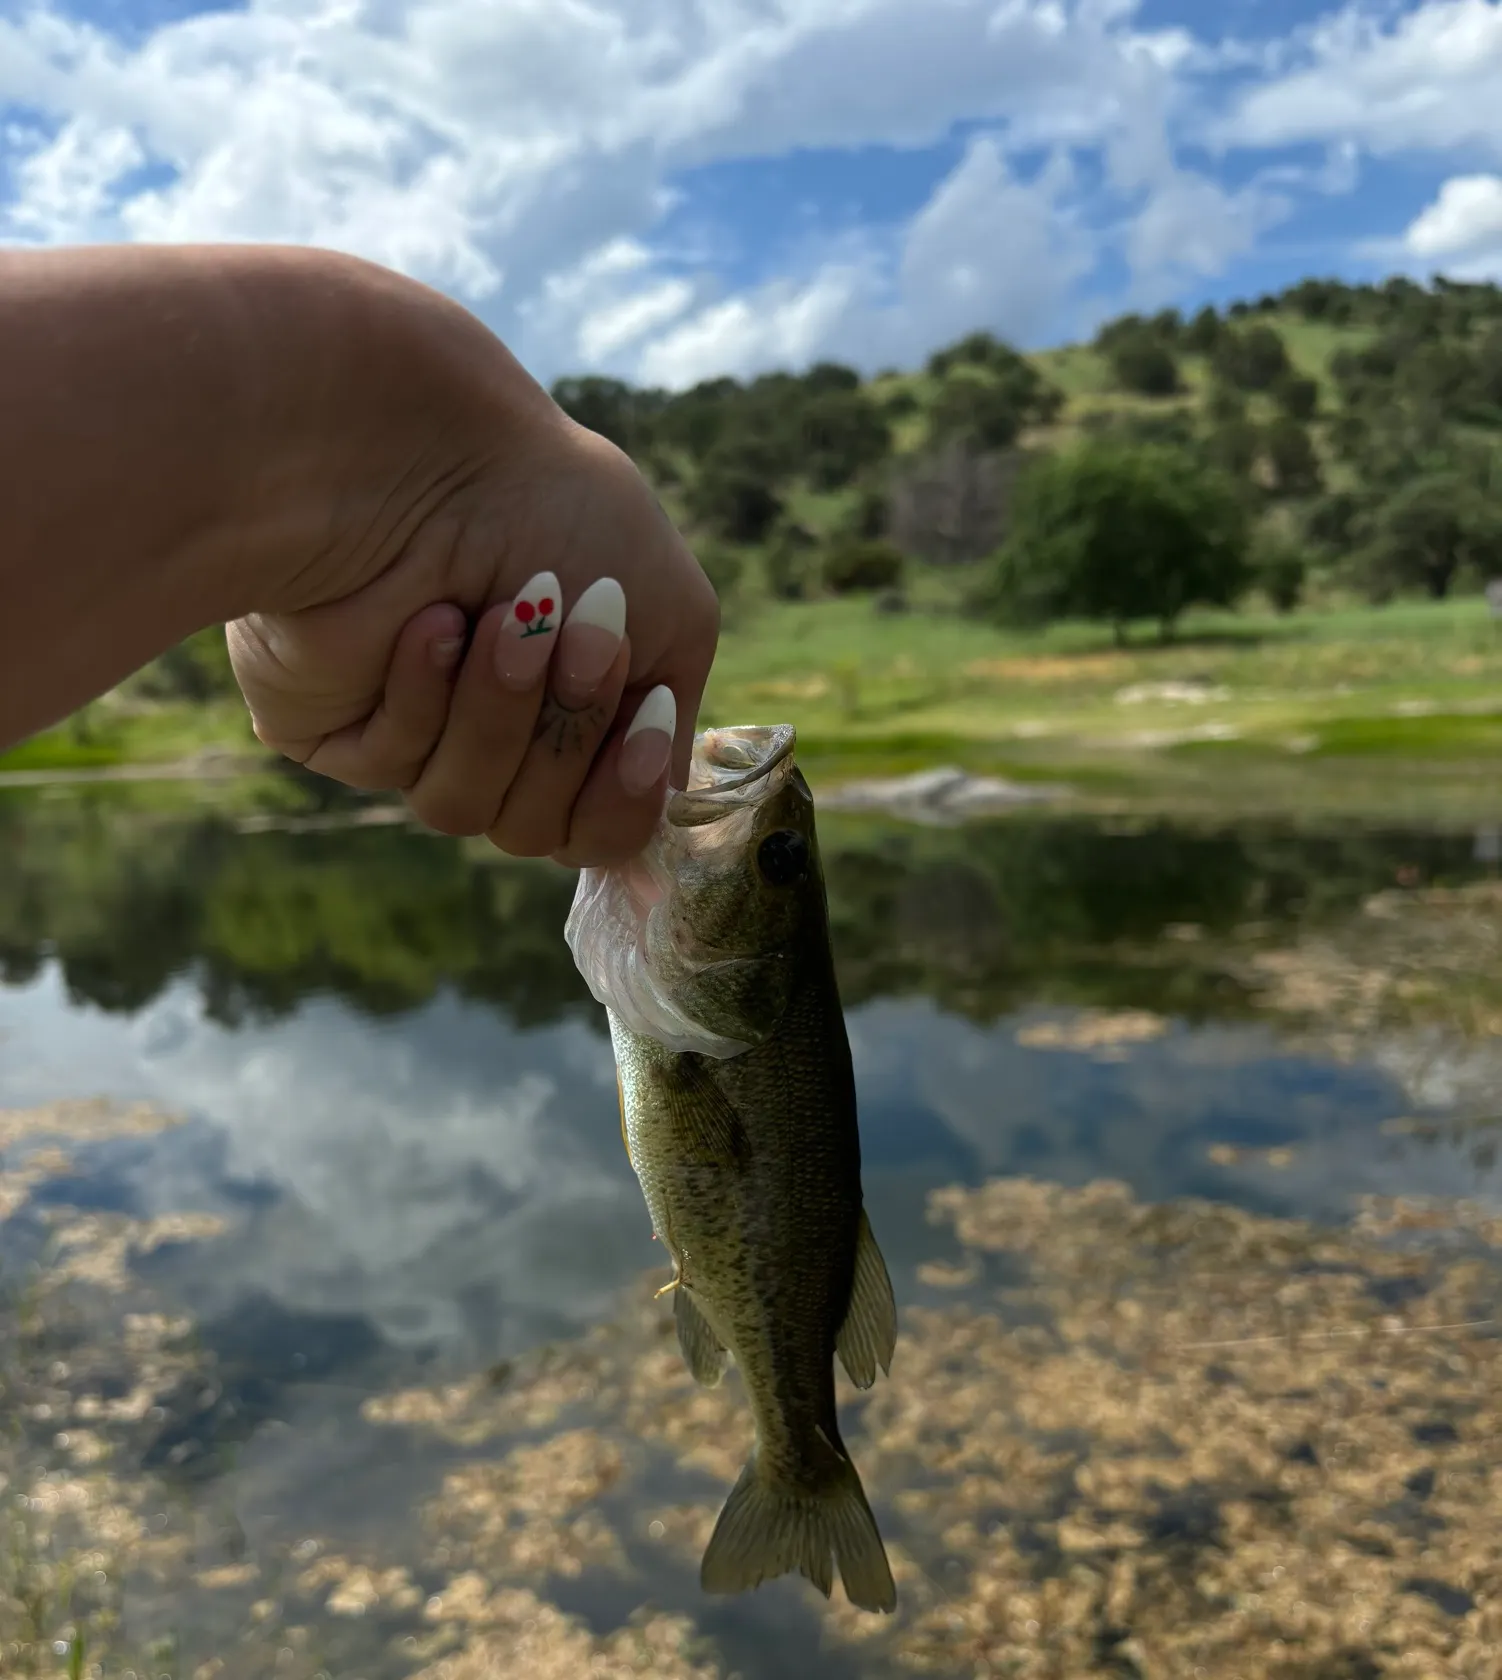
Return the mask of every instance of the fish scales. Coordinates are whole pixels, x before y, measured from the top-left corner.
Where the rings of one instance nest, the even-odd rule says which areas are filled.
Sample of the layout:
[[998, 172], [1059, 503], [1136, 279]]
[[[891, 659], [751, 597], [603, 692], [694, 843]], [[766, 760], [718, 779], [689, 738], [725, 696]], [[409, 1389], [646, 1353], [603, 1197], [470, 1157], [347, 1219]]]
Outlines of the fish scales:
[[896, 1593], [875, 1520], [839, 1432], [833, 1370], [836, 1352], [854, 1381], [867, 1387], [891, 1361], [896, 1325], [890, 1282], [863, 1207], [853, 1071], [832, 959], [811, 796], [792, 760], [793, 731], [781, 728], [708, 732], [697, 741], [691, 789], [670, 801], [652, 848], [624, 871], [584, 871], [568, 931], [575, 958], [608, 1013], [620, 1084], [622, 1129], [653, 1223], [674, 1264], [673, 1303], [684, 1358], [700, 1383], [718, 1383], [728, 1354], [738, 1364], [757, 1428], [757, 1447], [725, 1505], [700, 1571], [706, 1590], [739, 1591], [794, 1570], [828, 1595], [836, 1567], [851, 1601], [872, 1610], [892, 1610]]

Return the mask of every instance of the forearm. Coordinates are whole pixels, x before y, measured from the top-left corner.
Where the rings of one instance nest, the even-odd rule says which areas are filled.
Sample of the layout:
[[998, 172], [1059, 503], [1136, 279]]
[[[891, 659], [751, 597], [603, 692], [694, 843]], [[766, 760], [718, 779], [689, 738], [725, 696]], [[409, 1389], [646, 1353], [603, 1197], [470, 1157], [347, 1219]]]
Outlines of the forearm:
[[447, 488], [424, 471], [438, 441], [473, 404], [495, 400], [497, 382], [524, 407], [541, 395], [477, 321], [425, 289], [366, 264], [312, 250], [236, 247], [116, 247], [0, 255], [0, 748], [66, 715], [196, 629], [253, 611], [309, 604], [357, 587], [399, 550], [403, 527]]

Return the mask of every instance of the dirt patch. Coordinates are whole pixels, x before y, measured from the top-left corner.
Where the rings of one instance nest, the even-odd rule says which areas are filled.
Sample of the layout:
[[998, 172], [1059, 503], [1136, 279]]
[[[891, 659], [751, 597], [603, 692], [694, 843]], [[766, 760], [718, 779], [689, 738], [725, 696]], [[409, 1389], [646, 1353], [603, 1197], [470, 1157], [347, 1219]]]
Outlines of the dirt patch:
[[1135, 660], [1128, 654], [1098, 653], [1071, 657], [1057, 656], [1036, 656], [972, 661], [964, 667], [964, 674], [968, 677], [1005, 684], [1010, 683], [1051, 686], [1116, 680], [1135, 669]]

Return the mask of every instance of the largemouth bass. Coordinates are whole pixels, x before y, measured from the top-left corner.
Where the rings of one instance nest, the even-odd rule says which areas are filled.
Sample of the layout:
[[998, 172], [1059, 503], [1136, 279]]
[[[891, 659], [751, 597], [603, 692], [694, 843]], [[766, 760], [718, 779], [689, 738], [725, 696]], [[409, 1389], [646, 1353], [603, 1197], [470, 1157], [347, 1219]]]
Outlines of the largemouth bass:
[[655, 1228], [675, 1268], [670, 1290], [682, 1354], [696, 1381], [712, 1388], [734, 1356], [754, 1415], [758, 1443], [724, 1506], [702, 1561], [701, 1584], [708, 1592], [733, 1593], [797, 1570], [829, 1597], [836, 1567], [852, 1604], [877, 1612], [895, 1609], [895, 1586], [876, 1522], [837, 1425], [833, 1360], [862, 1388], [890, 1368], [897, 1329], [892, 1285], [864, 1209], [852, 1063], [833, 965], [812, 795], [794, 761], [795, 731], [780, 727], [709, 730], [697, 738], [688, 789], [672, 794], [649, 849], [626, 867], [583, 871], [565, 932], [577, 965], [608, 1015], [618, 1070], [623, 1134]]

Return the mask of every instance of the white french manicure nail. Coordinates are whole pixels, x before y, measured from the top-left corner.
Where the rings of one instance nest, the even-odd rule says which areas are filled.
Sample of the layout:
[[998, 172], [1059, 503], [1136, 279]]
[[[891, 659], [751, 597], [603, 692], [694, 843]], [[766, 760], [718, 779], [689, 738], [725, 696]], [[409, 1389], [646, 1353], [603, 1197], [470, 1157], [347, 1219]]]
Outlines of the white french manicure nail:
[[666, 772], [670, 760], [677, 721], [676, 701], [671, 688], [660, 684], [645, 697], [627, 729], [623, 739], [619, 763], [620, 779], [629, 793], [636, 795], [648, 792]]
[[554, 664], [554, 681], [567, 698], [586, 700], [604, 679], [615, 662], [626, 628], [626, 597], [617, 580], [607, 577], [598, 579], [582, 593], [563, 623]]

